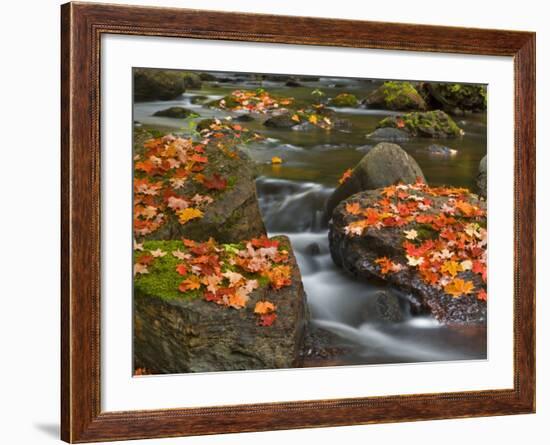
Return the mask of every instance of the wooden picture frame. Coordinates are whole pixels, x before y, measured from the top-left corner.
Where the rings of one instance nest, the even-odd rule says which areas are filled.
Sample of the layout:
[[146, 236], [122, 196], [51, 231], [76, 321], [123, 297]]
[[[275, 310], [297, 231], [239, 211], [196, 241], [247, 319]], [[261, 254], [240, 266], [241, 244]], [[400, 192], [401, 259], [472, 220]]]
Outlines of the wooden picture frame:
[[[69, 3], [62, 6], [61, 89], [62, 128], [61, 191], [62, 208], [61, 281], [62, 374], [61, 379], [61, 438], [70, 443], [270, 430], [528, 413], [535, 410], [535, 33], [311, 18], [83, 3]], [[341, 399], [127, 412], [102, 412], [100, 402], [100, 97], [100, 39], [103, 34], [116, 34], [214, 39], [292, 44], [505, 56], [514, 57], [515, 93], [514, 299], [514, 389]]]

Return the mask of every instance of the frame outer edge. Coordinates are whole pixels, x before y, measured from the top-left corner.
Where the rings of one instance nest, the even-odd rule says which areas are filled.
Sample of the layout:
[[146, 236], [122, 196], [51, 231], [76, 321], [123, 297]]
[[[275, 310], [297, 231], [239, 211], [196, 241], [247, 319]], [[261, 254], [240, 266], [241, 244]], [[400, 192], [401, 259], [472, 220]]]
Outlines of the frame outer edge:
[[60, 439], [71, 443], [72, 418], [71, 393], [71, 352], [70, 307], [71, 303], [70, 292], [71, 277], [70, 272], [70, 151], [71, 141], [71, 56], [72, 49], [71, 26], [72, 4], [68, 3], [61, 5], [61, 45], [60, 49], [61, 63], [61, 152], [61, 216], [61, 284], [61, 384], [60, 388], [61, 406]]
[[515, 168], [516, 180], [516, 215], [518, 227], [516, 231], [516, 268], [515, 272], [519, 286], [516, 307], [524, 317], [518, 321], [518, 343], [520, 362], [524, 364], [524, 372], [519, 374], [520, 397], [527, 413], [536, 413], [536, 270], [536, 97], [536, 33], [530, 33], [525, 43], [515, 56], [515, 83], [516, 121], [515, 125], [516, 151], [516, 164]]
[[[61, 369], [61, 437], [66, 443], [273, 430], [510, 414], [535, 412], [534, 264], [535, 167], [535, 37], [534, 33], [491, 30], [473, 30], [480, 44], [479, 51], [473, 48], [466, 28], [452, 29], [465, 37], [448, 51], [432, 45], [433, 38], [449, 28], [409, 25], [228, 13], [167, 8], [150, 8], [88, 3], [70, 3], [62, 5], [61, 84], [61, 231]], [[99, 307], [99, 219], [99, 122], [99, 80], [95, 78], [99, 68], [99, 38], [102, 32], [111, 32], [123, 21], [122, 34], [167, 35], [169, 30], [154, 27], [160, 17], [167, 16], [177, 25], [170, 36], [322, 45], [405, 49], [389, 38], [353, 42], [345, 25], [357, 23], [372, 27], [389, 26], [397, 41], [416, 29], [428, 34], [411, 50], [514, 56], [516, 117], [515, 122], [515, 248], [515, 369], [514, 390], [390, 397], [352, 401], [341, 399], [261, 405], [244, 405], [195, 409], [101, 413], [99, 386]], [[298, 24], [308, 29], [319, 23], [337, 24], [337, 40], [329, 40], [331, 36], [310, 40], [284, 34], [279, 30], [272, 37], [257, 27], [274, 20]], [[233, 35], [231, 29], [243, 21], [243, 15], [247, 20], [244, 32]]]

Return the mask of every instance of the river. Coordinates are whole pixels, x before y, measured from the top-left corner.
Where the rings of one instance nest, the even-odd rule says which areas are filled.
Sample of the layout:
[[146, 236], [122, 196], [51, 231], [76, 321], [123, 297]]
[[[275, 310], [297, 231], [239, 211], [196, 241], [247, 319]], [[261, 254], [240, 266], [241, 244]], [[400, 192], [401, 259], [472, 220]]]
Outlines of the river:
[[[400, 294], [403, 314], [403, 321], [389, 323], [372, 316], [372, 311], [367, 311], [369, 299], [382, 288], [378, 285], [358, 281], [348, 276], [333, 264], [328, 249], [327, 227], [322, 218], [324, 206], [343, 171], [354, 166], [364, 155], [362, 148], [370, 142], [364, 136], [373, 131], [377, 122], [392, 112], [357, 108], [336, 109], [339, 117], [351, 120], [353, 127], [351, 132], [315, 130], [268, 129], [256, 120], [242, 124], [266, 136], [265, 140], [250, 144], [247, 151], [260, 166], [262, 175], [257, 179], [257, 191], [261, 210], [269, 235], [284, 234], [289, 236], [301, 271], [313, 324], [331, 333], [334, 346], [344, 351], [335, 363], [344, 365], [486, 359], [486, 329], [478, 326], [447, 327], [440, 324], [428, 315], [412, 314], [408, 309], [407, 296]], [[423, 171], [429, 184], [473, 187], [479, 162], [486, 152], [486, 116], [484, 112], [456, 119], [466, 133], [462, 138], [441, 142], [458, 152], [450, 157], [431, 155], [425, 148], [434, 141], [419, 138], [399, 144], [416, 159]], [[238, 117], [235, 113], [212, 109], [190, 101], [195, 95], [207, 96], [209, 100], [218, 99], [238, 88], [257, 88], [259, 83], [246, 76], [228, 75], [223, 83], [207, 83], [199, 91], [186, 91], [178, 100], [135, 103], [133, 120], [146, 128], [185, 132], [191, 122], [210, 117]], [[329, 97], [345, 91], [362, 98], [381, 82], [350, 79], [320, 78], [297, 87], [288, 87], [280, 82], [262, 82], [262, 87], [273, 94], [295, 97], [299, 101], [312, 101], [311, 92], [317, 88], [326, 92]], [[151, 116], [155, 112], [173, 106], [182, 106], [198, 113], [201, 117], [184, 120]], [[283, 164], [272, 165], [269, 160], [274, 156], [282, 157]]]

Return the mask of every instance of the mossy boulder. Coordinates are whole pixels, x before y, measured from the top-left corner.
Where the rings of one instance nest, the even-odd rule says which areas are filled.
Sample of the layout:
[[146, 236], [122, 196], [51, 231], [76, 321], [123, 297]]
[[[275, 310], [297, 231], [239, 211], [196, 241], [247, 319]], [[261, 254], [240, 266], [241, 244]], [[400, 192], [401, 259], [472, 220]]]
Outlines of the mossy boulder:
[[205, 104], [209, 100], [208, 96], [201, 95], [198, 95], [191, 97], [190, 102], [193, 104], [201, 104], [199, 105]]
[[210, 73], [206, 72], [202, 72], [198, 74], [200, 80], [205, 81], [216, 81], [216, 76]]
[[[235, 152], [235, 156], [229, 156], [212, 144], [205, 146], [208, 161], [205, 168], [201, 173], [206, 177], [212, 177], [216, 174], [228, 181], [225, 190], [206, 190], [200, 183], [190, 180], [186, 181], [183, 187], [173, 191], [179, 196], [186, 197], [208, 194], [214, 201], [204, 209], [202, 217], [180, 224], [176, 215], [172, 212], [166, 212], [165, 221], [158, 229], [143, 238], [147, 240], [155, 240], [178, 239], [185, 237], [198, 241], [204, 241], [211, 237], [220, 242], [229, 243], [260, 236], [266, 233], [260, 211], [256, 192], [255, 179], [258, 173], [256, 165], [247, 155], [245, 147], [239, 147]], [[143, 140], [145, 136], [142, 131], [139, 136], [135, 136], [135, 140]], [[137, 146], [137, 153], [141, 149]]]
[[292, 119], [292, 114], [289, 112], [283, 112], [279, 113], [273, 115], [264, 121], [263, 125], [268, 127], [275, 128], [291, 128], [301, 123]]
[[399, 182], [407, 184], [414, 183], [419, 179], [425, 182], [425, 177], [416, 160], [398, 145], [390, 143], [379, 143], [374, 148], [370, 149], [367, 153], [354, 168], [351, 174], [351, 177], [337, 187], [327, 201], [325, 214], [327, 220], [331, 218], [334, 210], [339, 203], [354, 194], [362, 191], [375, 189], [395, 184]]
[[336, 107], [355, 107], [360, 103], [355, 95], [348, 93], [341, 93], [330, 100], [330, 105]]
[[[235, 98], [233, 95], [229, 94], [220, 99], [214, 100], [206, 104], [208, 105], [208, 106], [216, 108], [232, 109], [237, 107], [241, 105], [240, 104]], [[220, 105], [223, 104], [223, 106]]]
[[198, 117], [198, 114], [194, 112], [183, 107], [176, 106], [172, 107], [158, 111], [153, 114], [155, 116], [164, 117], [177, 118]]
[[[150, 250], [159, 248], [167, 253], [163, 258], [157, 258], [149, 273], [135, 278], [134, 286], [134, 368], [145, 368], [157, 374], [173, 373], [288, 368], [303, 366], [301, 354], [307, 317], [307, 304], [299, 270], [288, 237], [277, 237], [283, 247], [290, 252], [291, 285], [277, 290], [272, 289], [264, 280], [259, 279], [260, 287], [251, 293], [246, 307], [237, 310], [205, 301], [199, 291], [182, 293], [177, 290], [182, 278], [175, 270], [178, 260], [171, 255], [175, 244], [182, 244], [174, 241], [152, 241], [144, 243], [144, 248]], [[277, 306], [277, 319], [272, 326], [259, 326], [257, 315], [253, 313], [256, 302], [268, 300]]]
[[181, 73], [176, 71], [153, 69], [136, 69], [133, 71], [134, 81], [134, 99], [137, 101], [160, 100], [169, 100], [174, 99], [181, 95], [185, 90], [185, 86], [183, 77]]
[[397, 128], [407, 132], [413, 136], [418, 136], [436, 138], [450, 138], [462, 136], [464, 132], [454, 121], [448, 114], [439, 110], [424, 112], [413, 112], [397, 116], [391, 116], [384, 119], [379, 122], [376, 128]]
[[423, 98], [411, 83], [407, 82], [388, 81], [370, 93], [363, 103], [372, 108], [377, 108], [389, 110], [404, 111], [414, 111], [427, 109], [426, 103]]
[[186, 89], [190, 89], [194, 90], [201, 89], [202, 85], [202, 81], [199, 75], [195, 73], [184, 73], [183, 76], [184, 85]]
[[[334, 210], [329, 228], [329, 245], [332, 258], [336, 265], [354, 277], [369, 282], [381, 282], [398, 288], [408, 294], [413, 310], [417, 313], [430, 313], [440, 322], [453, 325], [470, 324], [486, 325], [487, 316], [487, 302], [477, 298], [474, 292], [462, 295], [458, 298], [448, 294], [441, 288], [428, 284], [423, 280], [418, 268], [409, 266], [403, 244], [405, 240], [404, 230], [415, 230], [422, 241], [439, 239], [439, 232], [414, 221], [404, 226], [384, 226], [380, 228], [370, 227], [360, 235], [352, 235], [345, 230], [349, 224], [361, 217], [350, 214], [346, 209], [347, 204], [359, 205], [360, 209], [371, 208], [384, 197], [381, 188], [358, 193], [341, 202]], [[424, 211], [424, 215], [440, 215], [445, 205], [449, 205], [449, 197], [420, 192], [413, 192], [418, 198], [429, 199], [432, 203], [431, 207]], [[469, 270], [462, 270], [456, 275], [459, 279], [470, 281], [478, 290], [486, 288], [480, 275]], [[381, 258], [386, 258], [402, 266], [399, 271], [384, 274], [376, 261]], [[473, 194], [467, 194], [462, 200], [481, 209], [486, 211], [486, 203]], [[486, 218], [482, 216], [482, 221], [477, 221], [481, 225], [486, 224]]]
[[486, 85], [449, 83], [422, 83], [420, 87], [426, 99], [432, 107], [436, 107], [442, 109], [448, 113], [454, 115], [461, 116], [469, 112], [481, 112], [486, 110], [487, 106], [487, 90]]

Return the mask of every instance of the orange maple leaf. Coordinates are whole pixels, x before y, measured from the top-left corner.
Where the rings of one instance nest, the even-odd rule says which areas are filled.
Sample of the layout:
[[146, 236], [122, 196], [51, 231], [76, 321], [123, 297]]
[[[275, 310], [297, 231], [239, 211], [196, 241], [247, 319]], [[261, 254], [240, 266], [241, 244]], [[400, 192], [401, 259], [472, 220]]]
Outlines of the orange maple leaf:
[[469, 281], [465, 281], [459, 278], [456, 278], [444, 287], [444, 291], [455, 298], [461, 297], [462, 295], [471, 294], [474, 288], [473, 282]]

